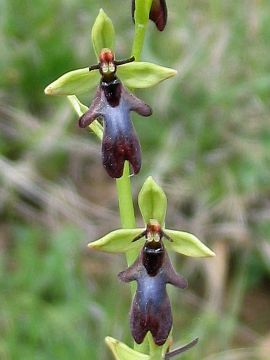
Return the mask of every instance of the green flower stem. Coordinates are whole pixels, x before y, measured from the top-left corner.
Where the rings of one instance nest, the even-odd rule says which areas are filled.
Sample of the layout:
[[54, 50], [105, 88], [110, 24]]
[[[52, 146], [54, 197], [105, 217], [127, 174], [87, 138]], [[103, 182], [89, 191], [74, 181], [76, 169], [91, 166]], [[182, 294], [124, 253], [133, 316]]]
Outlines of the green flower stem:
[[129, 173], [129, 165], [127, 161], [125, 161], [124, 169], [122, 178], [116, 179], [117, 190], [118, 192], [119, 209], [122, 227], [125, 228], [134, 228], [136, 227], [134, 211], [132, 198], [131, 185]]
[[[127, 161], [125, 161], [124, 169], [122, 178], [116, 179], [117, 192], [118, 194], [118, 200], [120, 216], [122, 228], [129, 229], [136, 228], [136, 224], [132, 197], [131, 182], [130, 180], [129, 165]], [[137, 255], [136, 250], [129, 250], [126, 255], [128, 266], [134, 261]]]
[[147, 24], [136, 24], [135, 27], [135, 40], [133, 44], [132, 53], [135, 58], [136, 61], [140, 61], [143, 45], [145, 34]]
[[132, 55], [134, 56], [136, 61], [140, 61], [141, 56], [145, 37], [145, 34], [148, 22], [149, 14], [152, 3], [153, 0], [135, 0], [135, 32], [132, 50]]
[[[124, 173], [121, 179], [117, 180], [117, 184], [120, 215], [123, 227], [128, 226], [133, 224], [132, 228], [136, 226], [132, 198], [131, 186], [130, 184], [129, 169], [126, 162]], [[135, 58], [136, 61], [140, 61], [144, 42], [146, 29], [147, 27], [150, 9], [152, 4], [152, 0], [135, 0], [135, 33], [132, 50], [132, 54]], [[162, 357], [162, 348], [155, 345], [152, 339], [146, 336], [142, 344], [136, 344], [134, 341], [134, 349], [143, 353], [148, 353], [150, 350], [150, 360], [160, 360]], [[136, 250], [132, 250], [126, 253], [126, 258], [129, 266], [136, 258]], [[130, 194], [120, 194], [124, 190], [128, 190]], [[130, 219], [127, 219], [125, 212], [130, 213]], [[127, 198], [130, 200], [127, 205], [125, 202]], [[132, 293], [134, 293], [134, 287], [131, 286]]]
[[[123, 176], [116, 180], [116, 184], [118, 196], [119, 211], [122, 228], [126, 229], [130, 228], [131, 229], [136, 228], [136, 225], [132, 195], [131, 183], [130, 178], [129, 165], [127, 161], [125, 161]], [[132, 50], [132, 54], [135, 58], [137, 62], [140, 60], [144, 42], [152, 0], [136, 0], [135, 23], [135, 34]], [[134, 342], [134, 349], [144, 353], [150, 352], [150, 360], [160, 360], [162, 357], [162, 347], [157, 346], [153, 341], [152, 336], [148, 335], [140, 346]], [[76, 96], [69, 96], [67, 97], [75, 111], [80, 117], [87, 109], [87, 107], [80, 103]], [[94, 121], [90, 126], [90, 127], [99, 139], [102, 140], [103, 134], [103, 130], [98, 121]], [[128, 265], [131, 265], [137, 257], [137, 250], [131, 250], [126, 253], [126, 257]], [[135, 286], [131, 286], [132, 295], [135, 291]]]
[[[120, 214], [121, 224], [123, 228], [135, 228], [136, 226], [132, 196], [129, 168], [127, 160], [125, 163], [123, 175], [121, 178], [116, 180], [118, 196], [119, 210]], [[138, 62], [140, 60], [144, 42], [146, 28], [148, 21], [149, 14], [152, 2], [152, 0], [136, 0], [135, 23], [135, 34], [133, 43], [132, 54]], [[137, 254], [137, 250], [131, 250], [126, 253], [126, 257], [128, 265], [132, 264], [136, 258]]]

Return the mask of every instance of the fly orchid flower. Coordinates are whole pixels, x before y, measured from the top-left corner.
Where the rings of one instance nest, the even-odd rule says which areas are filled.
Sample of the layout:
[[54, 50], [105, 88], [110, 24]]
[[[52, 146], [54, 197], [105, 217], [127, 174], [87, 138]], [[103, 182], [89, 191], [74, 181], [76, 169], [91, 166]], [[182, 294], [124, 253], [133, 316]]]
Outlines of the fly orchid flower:
[[[176, 75], [176, 71], [171, 69], [147, 62], [134, 61], [134, 57], [121, 61], [115, 61], [113, 51], [115, 39], [115, 31], [111, 20], [101, 9], [92, 28], [92, 43], [99, 62], [97, 65], [68, 72], [60, 77], [45, 88], [45, 95], [66, 95], [77, 113], [80, 117], [79, 126], [84, 127], [89, 126], [102, 141], [102, 154], [103, 164], [109, 175], [114, 178], [121, 177], [125, 160], [129, 161], [135, 174], [139, 172], [141, 165], [140, 145], [130, 118], [130, 111], [134, 111], [143, 116], [151, 116], [151, 108], [127, 90], [124, 86], [135, 89], [151, 87], [168, 78]], [[89, 109], [79, 102], [76, 96], [95, 89], [98, 84], [96, 94]], [[97, 120], [98, 116], [103, 119], [104, 129], [104, 137], [101, 124]]]
[[134, 58], [121, 61], [115, 60], [113, 52], [109, 49], [103, 49], [100, 54], [99, 59], [99, 64], [90, 67], [89, 70], [99, 69], [101, 76], [101, 80], [95, 96], [89, 109], [79, 120], [79, 126], [84, 127], [89, 126], [97, 117], [102, 117], [104, 124], [104, 133], [102, 143], [102, 156], [103, 164], [109, 175], [114, 178], [122, 177], [124, 164], [125, 160], [128, 160], [132, 166], [135, 175], [139, 172], [141, 165], [141, 157], [140, 144], [130, 118], [130, 111], [134, 111], [143, 116], [150, 116], [152, 112], [151, 108], [141, 100], [129, 92], [123, 85], [116, 75], [117, 66], [134, 61]]
[[137, 290], [133, 300], [130, 317], [130, 324], [131, 330], [134, 340], [138, 343], [142, 343], [147, 332], [150, 331], [156, 344], [160, 346], [166, 342], [172, 327], [172, 315], [170, 302], [166, 290], [166, 284], [169, 283], [179, 288], [183, 289], [187, 287], [187, 281], [181, 276], [176, 273], [172, 266], [171, 262], [162, 242], [159, 232], [155, 233], [151, 232], [154, 237], [149, 236], [140, 254], [135, 262], [129, 268], [118, 275], [123, 282], [137, 281]]
[[[139, 194], [138, 201], [140, 210], [146, 225], [145, 228], [125, 229], [118, 229], [93, 242], [89, 243], [90, 248], [112, 253], [127, 252], [134, 254], [134, 250], [138, 250], [139, 255], [133, 264], [126, 270], [119, 274], [119, 278], [123, 281], [128, 282], [133, 280], [137, 281], [137, 290], [133, 301], [130, 318], [130, 324], [132, 335], [137, 343], [141, 343], [149, 330], [156, 345], [161, 345], [165, 344], [171, 329], [172, 323], [172, 317], [170, 304], [166, 289], [166, 284], [169, 283], [184, 289], [187, 285], [185, 279], [175, 273], [166, 250], [174, 251], [187, 256], [200, 257], [215, 256], [215, 254], [198, 239], [193, 235], [187, 232], [165, 229], [165, 217], [167, 205], [166, 195], [150, 176], [145, 182]], [[193, 342], [186, 347], [172, 351], [177, 354], [189, 348], [197, 342]], [[163, 238], [169, 240], [163, 244]]]
[[[183, 289], [188, 285], [184, 278], [175, 273], [167, 252], [169, 250], [188, 256], [199, 257], [214, 256], [216, 255], [193, 235], [185, 232], [165, 229], [165, 218], [167, 206], [167, 199], [165, 193], [155, 182], [151, 176], [145, 182], [139, 194], [138, 201], [140, 210], [146, 225], [146, 228], [124, 229], [118, 229], [87, 245], [93, 249], [112, 253], [127, 252], [135, 261], [129, 268], [118, 275], [123, 282], [137, 281], [137, 290], [133, 300], [130, 317], [130, 324], [132, 335], [137, 343], [141, 343], [148, 331], [152, 335], [154, 343], [162, 346], [161, 351], [165, 349], [164, 358], [168, 359], [189, 349], [197, 343], [197, 339], [182, 347], [168, 352], [169, 341], [168, 337], [172, 326], [172, 316], [170, 303], [166, 290], [166, 284], [169, 283]], [[125, 347], [118, 345], [117, 351], [131, 351]], [[116, 352], [115, 341], [109, 345]], [[168, 240], [163, 245], [163, 238]]]

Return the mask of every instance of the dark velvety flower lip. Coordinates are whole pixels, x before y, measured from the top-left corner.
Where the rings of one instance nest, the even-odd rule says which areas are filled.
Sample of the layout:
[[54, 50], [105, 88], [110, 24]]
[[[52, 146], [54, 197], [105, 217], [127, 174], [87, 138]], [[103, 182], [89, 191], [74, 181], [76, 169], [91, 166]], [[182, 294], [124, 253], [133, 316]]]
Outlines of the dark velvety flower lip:
[[130, 118], [130, 111], [135, 111], [143, 116], [150, 116], [152, 112], [150, 107], [126, 90], [118, 79], [109, 85], [102, 82], [97, 91], [96, 96], [89, 109], [79, 120], [79, 127], [85, 127], [98, 117], [102, 117], [104, 122], [104, 132], [102, 144], [102, 154], [103, 164], [109, 175], [114, 178], [122, 177], [124, 164], [125, 160], [129, 161], [133, 169], [133, 173], [137, 174], [141, 167], [141, 157], [140, 144]]
[[85, 127], [91, 124], [96, 118], [101, 117], [104, 123], [104, 132], [102, 144], [102, 155], [103, 165], [109, 175], [114, 178], [122, 177], [125, 159], [130, 162], [134, 174], [139, 173], [141, 166], [141, 155], [140, 144], [133, 126], [130, 116], [130, 111], [134, 111], [143, 116], [150, 116], [152, 112], [151, 108], [141, 100], [126, 90], [119, 79], [115, 76], [116, 64], [120, 64], [132, 61], [131, 59], [115, 62], [113, 56], [108, 49], [105, 49], [100, 56], [101, 61], [99, 66], [102, 76], [102, 78], [94, 99], [89, 109], [79, 120], [79, 127]]
[[114, 178], [118, 178], [122, 176], [124, 163], [125, 160], [129, 161], [132, 167], [134, 175], [138, 173], [141, 167], [141, 153], [139, 141], [130, 118], [130, 111], [133, 110], [144, 116], [148, 116], [152, 113], [150, 107], [130, 93], [118, 82], [118, 90], [105, 88], [104, 93], [106, 99], [110, 106], [104, 107], [102, 114], [105, 126], [102, 147], [102, 154], [103, 164], [109, 175]]
[[133, 300], [130, 318], [130, 325], [132, 334], [134, 339], [137, 343], [141, 343], [149, 330], [152, 334], [154, 341], [157, 345], [163, 345], [168, 338], [172, 325], [172, 318], [170, 302], [166, 290], [166, 284], [169, 283], [182, 289], [187, 287], [187, 281], [181, 276], [176, 273], [172, 265], [168, 255], [161, 241], [159, 242], [153, 241], [149, 242], [147, 241], [138, 258], [129, 268], [118, 275], [123, 282], [137, 281], [137, 290]]
[[[166, 25], [167, 21], [167, 9], [166, 0], [153, 0], [149, 16], [149, 19], [153, 21], [159, 31], [163, 31]], [[132, 6], [131, 8], [133, 21], [134, 21], [135, 5], [135, 0], [132, 0]]]

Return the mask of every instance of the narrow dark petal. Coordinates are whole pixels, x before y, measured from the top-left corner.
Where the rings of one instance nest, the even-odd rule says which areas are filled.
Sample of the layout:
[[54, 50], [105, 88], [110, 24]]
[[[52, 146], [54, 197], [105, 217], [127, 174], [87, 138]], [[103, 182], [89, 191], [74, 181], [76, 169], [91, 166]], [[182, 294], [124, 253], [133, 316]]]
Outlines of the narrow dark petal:
[[83, 128], [89, 125], [97, 118], [101, 115], [102, 104], [101, 101], [101, 92], [100, 85], [97, 90], [96, 94], [93, 101], [87, 112], [81, 116], [79, 120], [79, 127]]
[[147, 232], [146, 230], [144, 231], [133, 239], [132, 242], [134, 242], [146, 236]]
[[163, 237], [169, 241], [169, 242], [173, 242], [173, 241], [166, 233], [162, 231], [161, 233], [162, 237]]
[[171, 359], [171, 358], [184, 352], [195, 346], [198, 343], [199, 339], [200, 338], [196, 338], [189, 343], [181, 347], [169, 352], [165, 355], [165, 360]]
[[135, 61], [135, 57], [134, 56], [130, 56], [132, 57], [126, 59], [120, 60], [115, 60], [114, 62], [116, 66], [117, 64], [117, 66], [129, 63]]
[[152, 6], [150, 12], [149, 18], [155, 23], [157, 28], [159, 31], [163, 31], [166, 25], [167, 21], [167, 11], [166, 0], [153, 0]]
[[100, 64], [97, 64], [89, 66], [89, 71], [98, 70], [100, 69]]

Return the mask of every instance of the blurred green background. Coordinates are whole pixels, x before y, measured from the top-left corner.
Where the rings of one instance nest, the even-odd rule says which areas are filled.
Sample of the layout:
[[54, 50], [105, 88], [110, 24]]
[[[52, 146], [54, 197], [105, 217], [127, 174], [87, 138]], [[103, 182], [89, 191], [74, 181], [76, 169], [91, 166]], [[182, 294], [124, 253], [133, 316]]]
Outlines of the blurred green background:
[[[270, 138], [269, 116], [270, 74], [270, 0], [223, 1], [213, 0], [167, 0], [169, 21], [165, 31], [161, 34], [150, 23], [142, 59], [178, 69], [178, 77], [137, 94], [153, 107], [154, 115], [148, 119], [134, 116], [134, 123], [141, 141], [143, 156], [142, 172], [132, 180], [135, 199], [144, 180], [150, 174], [164, 187], [169, 201], [167, 227], [193, 232], [217, 253], [216, 259], [191, 259], [178, 255], [173, 256], [175, 268], [189, 280], [189, 288], [184, 291], [170, 289], [173, 305], [175, 346], [200, 336], [199, 346], [180, 358], [188, 360], [216, 360], [269, 359], [270, 349]], [[132, 345], [128, 323], [129, 287], [117, 281], [116, 274], [127, 266], [123, 256], [107, 255], [87, 250], [86, 243], [119, 226], [115, 185], [102, 168], [100, 156], [100, 147], [93, 134], [77, 128], [77, 117], [64, 98], [45, 97], [43, 88], [66, 71], [89, 65], [96, 62], [90, 42], [90, 29], [101, 6], [114, 21], [117, 37], [117, 58], [130, 56], [133, 33], [129, 0], [35, 0], [0, 0], [0, 150], [0, 360], [58, 359], [112, 359], [102, 340], [107, 334]], [[88, 105], [93, 95], [88, 94], [80, 99]], [[137, 210], [140, 226], [142, 221]]]

